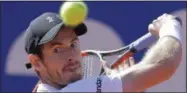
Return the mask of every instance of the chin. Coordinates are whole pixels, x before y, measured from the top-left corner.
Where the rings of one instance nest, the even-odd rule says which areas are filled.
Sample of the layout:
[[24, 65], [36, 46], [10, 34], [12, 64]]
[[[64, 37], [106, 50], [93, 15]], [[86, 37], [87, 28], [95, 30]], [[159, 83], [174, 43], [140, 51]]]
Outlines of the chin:
[[82, 79], [83, 77], [82, 72], [78, 70], [74, 73], [72, 73], [71, 80], [70, 79], [71, 83], [72, 83]]
[[75, 75], [74, 75], [70, 78], [72, 79], [68, 81], [71, 81], [68, 83], [73, 83], [77, 81], [82, 79], [82, 75], [80, 73], [79, 75], [77, 74]]
[[[67, 72], [64, 72], [64, 76], [62, 78], [63, 80], [65, 80], [64, 84], [66, 82], [66, 84], [73, 83], [79, 80], [81, 80], [83, 77], [82, 71], [81, 68], [77, 69], [76, 71], [70, 72], [68, 70]], [[64, 77], [65, 76], [65, 77]]]

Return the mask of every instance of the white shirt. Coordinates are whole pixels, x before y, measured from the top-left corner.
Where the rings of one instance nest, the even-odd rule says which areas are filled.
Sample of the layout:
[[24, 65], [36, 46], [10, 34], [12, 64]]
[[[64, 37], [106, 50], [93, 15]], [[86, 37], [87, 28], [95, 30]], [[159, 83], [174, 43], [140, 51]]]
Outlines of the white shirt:
[[123, 92], [122, 88], [122, 84], [121, 79], [117, 77], [113, 78], [106, 76], [101, 76], [99, 77], [91, 77], [87, 79], [83, 79], [78, 81], [74, 83], [72, 83], [61, 89], [60, 90], [53, 87], [47, 84], [39, 84], [37, 91], [38, 92]]

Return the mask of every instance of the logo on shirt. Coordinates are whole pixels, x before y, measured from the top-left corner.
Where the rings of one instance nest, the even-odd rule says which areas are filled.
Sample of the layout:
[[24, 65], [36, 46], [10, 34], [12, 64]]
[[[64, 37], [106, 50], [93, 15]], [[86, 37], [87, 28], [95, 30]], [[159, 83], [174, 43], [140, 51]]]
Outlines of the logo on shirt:
[[100, 93], [101, 93], [102, 82], [102, 78], [101, 77], [97, 77], [96, 85], [97, 87], [97, 91], [95, 92]]

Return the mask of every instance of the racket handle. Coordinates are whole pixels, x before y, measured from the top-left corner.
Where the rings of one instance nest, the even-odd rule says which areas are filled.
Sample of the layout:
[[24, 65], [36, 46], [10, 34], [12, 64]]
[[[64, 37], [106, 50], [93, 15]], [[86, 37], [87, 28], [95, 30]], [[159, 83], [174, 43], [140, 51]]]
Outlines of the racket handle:
[[148, 46], [152, 44], [156, 41], [157, 41], [157, 38], [150, 33], [148, 33], [138, 39], [132, 43], [131, 42], [131, 47], [135, 49], [137, 50], [135, 51], [139, 51], [143, 49], [148, 47]]

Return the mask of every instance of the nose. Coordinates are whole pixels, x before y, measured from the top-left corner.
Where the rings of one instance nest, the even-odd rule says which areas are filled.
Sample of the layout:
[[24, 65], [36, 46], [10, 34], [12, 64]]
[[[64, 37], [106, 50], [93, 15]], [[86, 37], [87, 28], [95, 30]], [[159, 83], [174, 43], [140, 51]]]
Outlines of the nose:
[[68, 58], [68, 62], [72, 62], [76, 61], [75, 58], [76, 58], [76, 54], [74, 50], [71, 50], [71, 52]]
[[76, 61], [75, 58], [70, 57], [69, 59], [68, 57], [68, 64], [70, 65], [74, 65], [78, 63], [77, 59]]
[[73, 61], [73, 59], [71, 58], [69, 58], [68, 61]]

